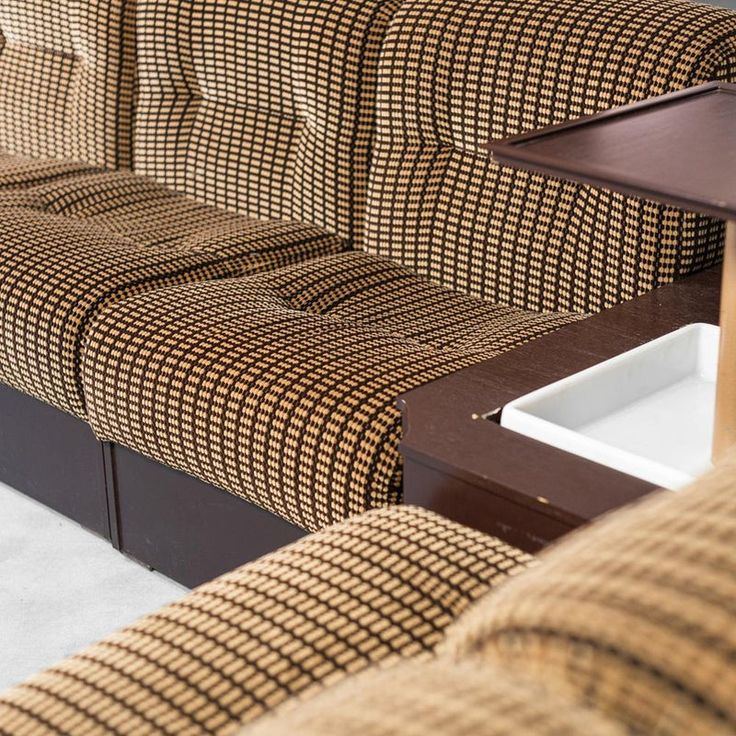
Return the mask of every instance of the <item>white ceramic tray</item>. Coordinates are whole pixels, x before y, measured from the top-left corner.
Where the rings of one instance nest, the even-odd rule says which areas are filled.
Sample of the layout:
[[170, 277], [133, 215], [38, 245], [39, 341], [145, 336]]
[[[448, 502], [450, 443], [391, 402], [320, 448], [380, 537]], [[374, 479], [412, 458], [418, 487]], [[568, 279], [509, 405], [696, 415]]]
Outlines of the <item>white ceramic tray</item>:
[[692, 324], [514, 400], [503, 408], [501, 425], [548, 444], [673, 490], [681, 487], [709, 469], [713, 430], [719, 334], [717, 325]]

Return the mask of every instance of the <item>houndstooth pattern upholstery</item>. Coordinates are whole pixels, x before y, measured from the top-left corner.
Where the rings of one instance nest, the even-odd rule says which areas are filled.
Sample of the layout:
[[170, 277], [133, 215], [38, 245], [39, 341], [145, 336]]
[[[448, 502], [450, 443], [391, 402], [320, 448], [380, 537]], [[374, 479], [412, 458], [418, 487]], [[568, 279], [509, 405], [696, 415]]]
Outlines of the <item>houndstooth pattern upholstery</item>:
[[306, 224], [273, 221], [260, 222], [197, 203], [145, 178], [126, 172], [110, 172], [79, 164], [8, 157], [0, 157], [0, 239], [3, 244], [0, 273], [0, 380], [77, 416], [86, 414], [79, 374], [82, 348], [90, 321], [107, 302], [164, 285], [249, 273], [336, 251], [344, 247], [338, 238]]
[[77, 159], [112, 168], [129, 167], [131, 162], [131, 136], [134, 83], [134, 31], [133, 2], [122, 0], [101, 0], [93, 2], [66, 0], [4, 0], [0, 5], [0, 150], [36, 157]]
[[402, 3], [391, 23], [381, 55], [378, 98], [380, 112], [370, 180], [366, 245], [369, 251], [396, 259], [416, 272], [453, 289], [490, 300], [532, 309], [597, 311], [717, 262], [722, 249], [723, 225], [709, 219], [587, 187], [500, 167], [489, 160], [483, 145], [490, 141], [713, 79], [736, 81], [736, 13], [680, 0], [509, 0], [408, 0]]
[[380, 46], [389, 19], [400, 0], [362, 0], [354, 2], [235, 0], [141, 0], [137, 3], [139, 86], [135, 139], [135, 170], [207, 203], [259, 218], [290, 219], [316, 224], [358, 245], [364, 224], [369, 152], [375, 130], [376, 73]]
[[375, 663], [423, 654], [438, 643], [446, 626], [485, 591], [525, 568], [532, 560], [520, 551], [426, 511], [405, 507], [374, 512], [300, 541], [197, 589], [193, 593], [0, 696], [0, 734], [38, 736], [59, 732], [76, 736], [103, 734], [226, 734], [297, 693], [306, 694]]
[[163, 290], [120, 301], [102, 312], [89, 330], [82, 371], [90, 421], [96, 433], [244, 497], [306, 529], [315, 530], [359, 512], [399, 501], [401, 485], [399, 456], [400, 416], [394, 400], [401, 392], [514, 347], [577, 318], [569, 314], [542, 314], [495, 306], [434, 285], [391, 261], [353, 251], [251, 277]]

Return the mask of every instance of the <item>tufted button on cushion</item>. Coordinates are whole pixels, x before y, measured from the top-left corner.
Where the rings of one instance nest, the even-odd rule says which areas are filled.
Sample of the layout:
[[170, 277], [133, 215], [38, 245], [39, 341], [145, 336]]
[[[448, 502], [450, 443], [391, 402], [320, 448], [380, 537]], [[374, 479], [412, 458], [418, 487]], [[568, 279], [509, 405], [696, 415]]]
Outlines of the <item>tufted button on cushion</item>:
[[170, 288], [122, 300], [101, 311], [89, 328], [81, 376], [92, 425], [97, 434], [243, 497], [306, 529], [314, 530], [366, 510], [401, 500], [400, 415], [394, 401], [401, 392], [499, 353], [581, 317], [564, 313], [537, 313], [494, 305], [435, 285], [394, 262], [358, 251], [325, 257], [248, 277]]

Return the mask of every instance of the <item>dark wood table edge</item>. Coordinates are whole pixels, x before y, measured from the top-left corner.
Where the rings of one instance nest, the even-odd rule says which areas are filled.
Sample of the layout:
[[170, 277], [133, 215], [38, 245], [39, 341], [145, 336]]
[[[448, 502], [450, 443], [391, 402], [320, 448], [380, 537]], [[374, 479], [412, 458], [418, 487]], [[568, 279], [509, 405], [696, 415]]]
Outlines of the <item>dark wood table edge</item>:
[[637, 180], [635, 176], [620, 178], [614, 183], [608, 170], [600, 170], [584, 161], [575, 161], [539, 152], [526, 146], [562, 133], [599, 124], [603, 122], [676, 103], [691, 98], [719, 92], [736, 94], [736, 85], [720, 82], [710, 82], [699, 86], [673, 92], [573, 120], [545, 127], [501, 140], [494, 140], [484, 146], [497, 163], [554, 177], [572, 180], [596, 187], [618, 192], [627, 196], [641, 198], [727, 220], [735, 217], [734, 211], [724, 203], [670, 191], [666, 195]]
[[[519, 396], [692, 322], [717, 323], [720, 269], [709, 269], [563, 328], [506, 353], [431, 382], [400, 396], [397, 402], [403, 413], [403, 438], [400, 448], [405, 460], [429, 468], [574, 527], [650, 493], [655, 489], [651, 484], [505, 429], [496, 421], [483, 417]], [[404, 502], [411, 503], [425, 497], [421, 489], [414, 489], [407, 477], [404, 489]]]

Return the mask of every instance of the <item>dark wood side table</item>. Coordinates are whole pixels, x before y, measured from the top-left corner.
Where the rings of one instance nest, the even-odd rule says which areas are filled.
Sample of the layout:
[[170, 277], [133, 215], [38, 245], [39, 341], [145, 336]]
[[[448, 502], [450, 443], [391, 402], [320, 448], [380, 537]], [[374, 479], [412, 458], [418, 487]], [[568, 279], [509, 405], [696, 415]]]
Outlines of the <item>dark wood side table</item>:
[[[656, 291], [547, 336], [497, 358], [459, 372], [404, 395], [399, 401], [404, 413], [405, 501], [436, 509], [447, 516], [496, 535], [532, 551], [602, 513], [625, 504], [653, 490], [648, 483], [504, 429], [494, 419], [509, 401], [686, 325], [697, 322], [719, 323], [719, 274], [711, 271]], [[713, 453], [716, 462], [736, 441], [736, 85], [711, 83], [489, 144], [489, 150], [500, 163], [566, 178], [727, 219], [721, 310], [721, 339]]]
[[435, 510], [445, 516], [504, 539], [528, 551], [536, 551], [562, 535], [604, 513], [633, 501], [655, 489], [650, 484], [503, 428], [498, 423], [498, 409], [515, 398], [693, 322], [718, 323], [720, 269], [711, 269], [570, 325], [498, 357], [451, 374], [400, 396], [399, 405], [403, 410], [404, 502]]
[[736, 444], [736, 85], [715, 82], [683, 90], [489, 144], [492, 155], [502, 164], [552, 175], [679, 207], [726, 220], [720, 316], [720, 340], [712, 458], [716, 463], [725, 457]]

